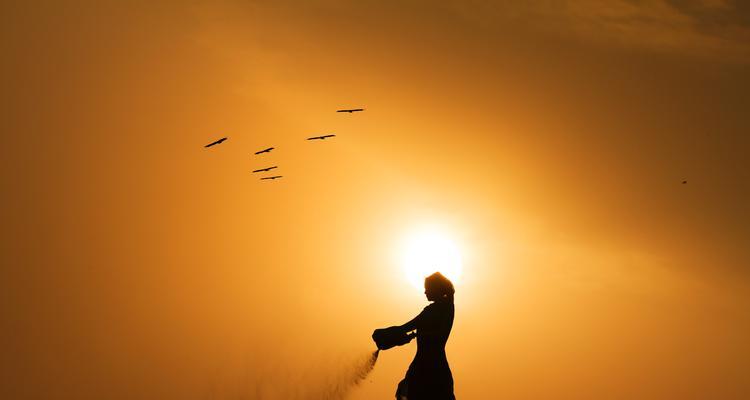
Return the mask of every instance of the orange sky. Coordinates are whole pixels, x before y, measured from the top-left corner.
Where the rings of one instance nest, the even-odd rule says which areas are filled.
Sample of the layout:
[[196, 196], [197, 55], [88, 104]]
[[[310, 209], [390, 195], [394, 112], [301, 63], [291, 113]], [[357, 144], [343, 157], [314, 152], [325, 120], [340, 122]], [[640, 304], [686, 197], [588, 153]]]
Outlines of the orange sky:
[[[456, 291], [456, 323], [447, 349], [459, 399], [742, 399], [749, 393], [750, 321], [750, 197], [749, 126], [750, 6], [729, 0], [504, 2], [468, 1], [347, 2], [333, 0], [308, 2], [15, 2], [0, 9], [3, 143], [0, 162], [3, 192], [0, 286], [4, 351], [0, 388], [7, 399], [265, 399], [314, 398], [356, 354], [375, 348], [369, 339], [372, 329], [406, 322], [427, 303], [406, 280], [396, 254], [405, 234], [424, 225], [439, 225], [461, 247], [465, 274]], [[350, 393], [349, 399], [390, 399], [416, 348], [414, 344], [383, 353], [368, 381]], [[277, 164], [283, 180], [262, 183], [250, 170]], [[335, 132], [332, 141], [309, 143], [304, 137]], [[336, 108], [365, 106], [364, 114], [341, 115]], [[207, 151], [202, 145], [225, 135], [230, 140]], [[251, 153], [271, 145], [278, 149], [261, 159]]]

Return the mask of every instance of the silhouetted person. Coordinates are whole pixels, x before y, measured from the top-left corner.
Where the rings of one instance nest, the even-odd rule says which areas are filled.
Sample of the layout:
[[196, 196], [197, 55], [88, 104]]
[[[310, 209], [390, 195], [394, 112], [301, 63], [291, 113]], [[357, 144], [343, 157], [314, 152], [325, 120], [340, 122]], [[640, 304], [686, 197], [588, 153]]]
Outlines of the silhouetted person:
[[[417, 353], [409, 367], [405, 377], [398, 385], [396, 393], [396, 400], [456, 400], [453, 391], [453, 380], [445, 352], [445, 346], [452, 327], [454, 316], [454, 288], [451, 282], [437, 271], [425, 279], [425, 294], [428, 300], [433, 302], [412, 320], [403, 325], [377, 330], [373, 333], [373, 337], [380, 350], [407, 343], [415, 336], [417, 339]], [[408, 333], [415, 330], [417, 333]]]

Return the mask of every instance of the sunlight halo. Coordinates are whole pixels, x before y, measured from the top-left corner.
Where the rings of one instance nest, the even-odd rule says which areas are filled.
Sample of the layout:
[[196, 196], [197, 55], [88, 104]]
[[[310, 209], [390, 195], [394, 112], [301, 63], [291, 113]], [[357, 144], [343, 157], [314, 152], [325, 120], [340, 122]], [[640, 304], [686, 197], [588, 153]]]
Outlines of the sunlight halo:
[[435, 272], [440, 272], [455, 284], [459, 283], [462, 272], [462, 259], [458, 246], [444, 233], [436, 229], [423, 229], [412, 233], [406, 237], [403, 243], [402, 257], [401, 261], [405, 276], [411, 285], [420, 290], [424, 290], [424, 278]]

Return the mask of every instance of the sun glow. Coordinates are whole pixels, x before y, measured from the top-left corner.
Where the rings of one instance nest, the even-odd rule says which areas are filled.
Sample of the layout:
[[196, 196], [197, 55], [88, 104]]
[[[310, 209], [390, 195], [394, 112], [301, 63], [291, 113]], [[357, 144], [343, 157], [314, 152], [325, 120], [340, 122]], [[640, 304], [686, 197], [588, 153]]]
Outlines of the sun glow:
[[440, 272], [455, 284], [460, 280], [462, 272], [462, 263], [460, 251], [453, 241], [441, 232], [434, 230], [423, 230], [406, 237], [402, 254], [402, 264], [407, 280], [415, 287], [421, 290], [424, 288], [424, 278], [435, 272]]

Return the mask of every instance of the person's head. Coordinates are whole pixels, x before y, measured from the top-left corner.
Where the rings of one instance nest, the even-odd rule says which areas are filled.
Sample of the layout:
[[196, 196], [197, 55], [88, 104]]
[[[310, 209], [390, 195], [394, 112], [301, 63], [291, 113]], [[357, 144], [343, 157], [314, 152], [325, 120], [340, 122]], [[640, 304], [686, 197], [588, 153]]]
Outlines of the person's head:
[[445, 301], [453, 303], [455, 291], [452, 282], [438, 272], [436, 272], [425, 278], [425, 295], [429, 301]]

